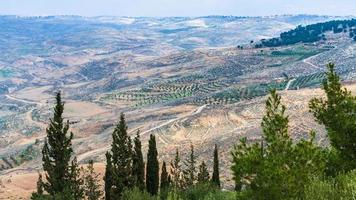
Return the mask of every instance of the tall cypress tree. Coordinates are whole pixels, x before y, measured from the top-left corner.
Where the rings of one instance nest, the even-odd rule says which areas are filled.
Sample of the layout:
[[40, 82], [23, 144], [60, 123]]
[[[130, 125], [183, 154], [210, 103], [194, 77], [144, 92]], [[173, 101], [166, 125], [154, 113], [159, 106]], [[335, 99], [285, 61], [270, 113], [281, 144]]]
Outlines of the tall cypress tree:
[[125, 115], [121, 112], [120, 120], [115, 129], [112, 135], [113, 139], [111, 152], [112, 151], [113, 178], [112, 197], [115, 199], [119, 199], [122, 195], [124, 188], [132, 188], [133, 184], [132, 171], [132, 148], [131, 139], [127, 133], [127, 127], [125, 119]]
[[219, 163], [218, 152], [218, 148], [216, 144], [215, 143], [214, 154], [214, 158], [213, 169], [212, 180], [211, 180], [213, 184], [220, 188], [221, 184], [220, 186], [219, 168]]
[[203, 183], [208, 183], [210, 178], [209, 175], [209, 173], [206, 165], [204, 161], [203, 160], [199, 167], [199, 170], [197, 178], [198, 183], [202, 184]]
[[113, 183], [113, 170], [111, 154], [108, 152], [106, 152], [106, 166], [104, 178], [104, 184], [105, 196], [105, 200], [111, 200], [111, 194]]
[[169, 182], [169, 176], [166, 165], [166, 162], [163, 161], [161, 173], [161, 175], [160, 180], [161, 178], [160, 185], [160, 189], [163, 190], [168, 188], [170, 183]]
[[194, 147], [192, 144], [190, 147], [190, 153], [188, 157], [185, 161], [184, 163], [185, 167], [185, 169], [183, 172], [184, 177], [184, 181], [185, 187], [190, 187], [194, 185], [196, 180], [196, 157], [194, 153]]
[[157, 156], [158, 156], [155, 137], [154, 135], [150, 135], [149, 143], [149, 147], [147, 155], [146, 177], [146, 188], [149, 194], [150, 193], [151, 195], [155, 195], [158, 193], [159, 181], [159, 165]]
[[71, 189], [71, 182], [72, 176], [70, 163], [71, 161], [71, 156], [73, 152], [71, 142], [73, 135], [71, 132], [69, 134], [69, 122], [64, 122], [63, 115], [64, 108], [64, 104], [61, 99], [61, 94], [59, 91], [56, 95], [56, 105], [54, 109], [54, 116], [50, 120], [49, 126], [46, 130], [47, 135], [42, 152], [43, 168], [45, 173], [46, 181], [44, 184], [44, 188], [46, 192], [53, 196], [66, 190], [67, 191]]
[[142, 191], [143, 191], [145, 187], [144, 183], [145, 169], [144, 170], [145, 165], [144, 163], [142, 151], [142, 147], [140, 139], [139, 130], [134, 140], [134, 144], [133, 161], [133, 169], [132, 171], [134, 179], [135, 185], [137, 187]]
[[161, 173], [160, 180], [160, 199], [165, 200], [167, 199], [169, 187], [170, 187], [170, 179], [169, 175], [167, 171], [166, 163], [163, 161]]
[[37, 185], [36, 183], [37, 188], [36, 192], [33, 192], [31, 196], [31, 199], [36, 200], [36, 199], [45, 198], [43, 194], [44, 190], [43, 185], [44, 184], [42, 179], [42, 175], [39, 171], [38, 173], [39, 177], [38, 178]]

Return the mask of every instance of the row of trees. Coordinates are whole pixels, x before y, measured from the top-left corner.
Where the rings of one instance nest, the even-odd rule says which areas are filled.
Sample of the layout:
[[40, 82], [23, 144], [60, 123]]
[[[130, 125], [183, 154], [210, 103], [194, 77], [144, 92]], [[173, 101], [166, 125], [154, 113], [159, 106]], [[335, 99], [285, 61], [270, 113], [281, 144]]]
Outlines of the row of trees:
[[[210, 182], [209, 173], [204, 160], [197, 169], [197, 158], [195, 154], [193, 145], [191, 145], [190, 153], [187, 159], [183, 163], [182, 167], [178, 149], [176, 150], [175, 158], [170, 164], [170, 173], [168, 172], [166, 162], [163, 161], [161, 169], [161, 175], [159, 175], [160, 169], [160, 165], [158, 159], [158, 153], [156, 145], [156, 140], [154, 135], [150, 135], [147, 156], [147, 162], [145, 165], [141, 147], [140, 135], [139, 130], [134, 139], [134, 145], [132, 148], [132, 142], [127, 133], [127, 127], [124, 114], [121, 113], [120, 120], [113, 133], [113, 139], [111, 147], [111, 151], [106, 153], [106, 170], [104, 179], [105, 183], [105, 199], [108, 200], [121, 198], [125, 190], [136, 188], [142, 191], [146, 191], [152, 196], [160, 194], [163, 199], [168, 195], [169, 190], [183, 190], [196, 184], [205, 183]], [[211, 182], [220, 188], [218, 152], [217, 147], [215, 145], [214, 156], [214, 170]]]
[[325, 33], [329, 31], [333, 31], [334, 33], [349, 32], [349, 36], [356, 41], [355, 32], [356, 23], [356, 19], [351, 19], [349, 20], [337, 20], [309, 25], [305, 26], [299, 26], [292, 30], [285, 32], [281, 33], [279, 38], [274, 38], [266, 40], [266, 39], [261, 40], [261, 44], [256, 44], [255, 48], [260, 48], [264, 46], [267, 47], [275, 47], [283, 45], [288, 45], [295, 44], [301, 42], [309, 43], [312, 42], [316, 42], [321, 40], [325, 40]]
[[[276, 90], [272, 90], [270, 95], [266, 102], [266, 112], [262, 120], [263, 137], [260, 142], [252, 143], [243, 137], [232, 151], [232, 170], [235, 183], [235, 191], [233, 196], [221, 196], [220, 186], [218, 149], [215, 144], [212, 178], [204, 161], [198, 166], [194, 148], [191, 144], [190, 152], [185, 160], [181, 161], [178, 149], [169, 167], [165, 161], [159, 162], [155, 136], [150, 134], [146, 163], [144, 162], [139, 131], [133, 140], [129, 137], [124, 114], [121, 114], [119, 122], [113, 132], [111, 150], [106, 153], [106, 167], [104, 179], [104, 196], [105, 200], [128, 199], [204, 199], [208, 195], [207, 199], [272, 199], [276, 200], [289, 199], [321, 199], [330, 198], [326, 195], [320, 197], [312, 196], [319, 191], [334, 191], [330, 197], [338, 199], [346, 199], [355, 198], [356, 184], [356, 97], [341, 86], [339, 77], [335, 72], [333, 64], [328, 64], [327, 78], [322, 85], [327, 98], [313, 98], [309, 104], [310, 110], [318, 122], [326, 127], [331, 146], [330, 148], [321, 147], [315, 144], [315, 132], [311, 130], [309, 139], [305, 139], [295, 142], [289, 137], [288, 126], [289, 120], [286, 114], [286, 108], [281, 102], [281, 96], [277, 94]], [[40, 173], [37, 192], [32, 195], [32, 199], [70, 199], [77, 200], [85, 198], [92, 200], [101, 198], [103, 194], [100, 189], [98, 176], [94, 171], [92, 160], [86, 169], [79, 168], [71, 146], [73, 134], [69, 132], [69, 123], [63, 121], [63, 105], [59, 92], [56, 97], [55, 113], [47, 130], [47, 136], [43, 149], [43, 166], [45, 177], [44, 182]], [[211, 190], [220, 192], [212, 195]], [[344, 194], [338, 191], [346, 189]], [[345, 182], [340, 186], [339, 180]], [[355, 180], [348, 179], [349, 176]]]
[[356, 98], [348, 91], [341, 87], [339, 76], [335, 72], [333, 64], [329, 64], [328, 67], [327, 79], [323, 82], [323, 88], [326, 94], [327, 99], [319, 98], [315, 98], [311, 100], [309, 105], [311, 112], [319, 123], [325, 125], [329, 139], [331, 144], [331, 148], [323, 148], [315, 144], [315, 132], [311, 131], [309, 140], [302, 139], [294, 143], [290, 137], [288, 131], [288, 117], [285, 113], [286, 107], [281, 104], [281, 98], [273, 89], [266, 103], [266, 113], [262, 121], [263, 139], [259, 143], [248, 144], [246, 138], [241, 139], [239, 144], [235, 146], [232, 152], [233, 162], [232, 169], [237, 190], [241, 196], [241, 199], [272, 199], [276, 200], [289, 199], [306, 199], [307, 193], [306, 189], [313, 178], [333, 177], [343, 174], [348, 173], [356, 168]]
[[[124, 114], [122, 112], [119, 122], [113, 132], [111, 150], [106, 153], [106, 166], [104, 178], [104, 191], [106, 200], [112, 200], [121, 199], [125, 190], [130, 190], [136, 188], [142, 192], [146, 192], [152, 196], [160, 194], [161, 199], [166, 199], [170, 191], [181, 191], [198, 184], [210, 184], [217, 188], [220, 188], [218, 148], [215, 144], [214, 155], [214, 167], [211, 180], [206, 163], [204, 161], [197, 167], [197, 157], [194, 151], [194, 147], [192, 144], [188, 158], [184, 160], [182, 167], [178, 148], [174, 159], [170, 164], [170, 170], [169, 172], [165, 161], [163, 161], [160, 174], [160, 164], [158, 160], [158, 153], [156, 145], [156, 140], [154, 135], [150, 135], [147, 156], [147, 163], [144, 162], [140, 137], [140, 132], [138, 131], [133, 141], [127, 132], [128, 127], [126, 123]], [[94, 164], [91, 159], [86, 169], [78, 166], [77, 160], [73, 153], [71, 141], [73, 137], [73, 133], [69, 132], [69, 121], [65, 122], [63, 118], [64, 104], [61, 99], [61, 94], [57, 92], [56, 99], [56, 105], [54, 109], [54, 115], [46, 132], [47, 134], [42, 152], [43, 156], [43, 169], [45, 173], [45, 182], [40, 172], [37, 184], [37, 192], [33, 193], [32, 199], [68, 199], [79, 200], [85, 198], [91, 200], [100, 199], [103, 195], [100, 187], [98, 176], [94, 171]]]

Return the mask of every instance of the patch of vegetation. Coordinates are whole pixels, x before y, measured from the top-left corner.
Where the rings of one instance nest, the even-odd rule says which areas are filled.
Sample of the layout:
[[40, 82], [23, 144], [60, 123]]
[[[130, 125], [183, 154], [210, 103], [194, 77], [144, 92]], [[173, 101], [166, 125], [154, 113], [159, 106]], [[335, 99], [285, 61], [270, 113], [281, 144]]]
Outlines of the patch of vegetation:
[[6, 157], [2, 157], [0, 163], [0, 170], [3, 170], [13, 168], [22, 164], [27, 161], [30, 161], [36, 158], [42, 153], [39, 152], [41, 152], [38, 146], [36, 144], [34, 145], [30, 145], [28, 146], [22, 151], [16, 155], [14, 155]]
[[254, 85], [238, 88], [234, 88], [225, 90], [214, 94], [210, 97], [208, 97], [201, 99], [196, 100], [196, 103], [203, 104], [225, 104], [234, 103], [243, 100], [250, 99], [268, 94], [271, 89], [275, 89], [280, 90], [284, 89], [286, 87], [287, 81], [283, 81], [279, 82], [274, 82]]
[[356, 199], [356, 170], [355, 170], [348, 173], [339, 175], [334, 178], [330, 177], [323, 177], [325, 178], [316, 177], [306, 186], [305, 191], [305, 200], [314, 200], [337, 199]]
[[266, 39], [261, 40], [261, 44], [257, 44], [255, 48], [259, 48], [263, 46], [268, 47], [276, 47], [285, 45], [289, 45], [296, 44], [301, 42], [306, 43], [318, 42], [319, 40], [326, 40], [325, 33], [332, 30], [334, 34], [339, 33], [350, 31], [350, 37], [355, 40], [355, 33], [356, 19], [352, 19], [350, 20], [337, 20], [326, 22], [320, 23], [304, 26], [298, 26], [297, 28], [280, 34], [280, 37], [266, 40]]
[[326, 77], [324, 73], [317, 73], [313, 74], [304, 76], [297, 77], [295, 81], [292, 82], [289, 88], [291, 90], [299, 89], [302, 88], [315, 86], [319, 85], [324, 81]]

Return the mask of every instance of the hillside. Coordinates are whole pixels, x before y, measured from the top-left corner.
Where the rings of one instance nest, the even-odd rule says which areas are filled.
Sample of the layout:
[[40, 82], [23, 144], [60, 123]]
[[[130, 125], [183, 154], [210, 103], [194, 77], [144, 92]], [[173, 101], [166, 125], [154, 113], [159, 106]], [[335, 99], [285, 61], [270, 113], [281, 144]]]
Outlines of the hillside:
[[[163, 123], [149, 132], [156, 134], [159, 152], [162, 159], [166, 159], [172, 156], [175, 148], [179, 148], [184, 154], [189, 152], [185, 150], [191, 142], [195, 144], [199, 161], [205, 159], [209, 166], [213, 161], [205, 158], [211, 155], [211, 147], [216, 140], [220, 146], [221, 158], [222, 161], [221, 166], [221, 177], [224, 181], [224, 187], [231, 187], [230, 174], [229, 166], [231, 165], [229, 155], [231, 148], [240, 137], [248, 137], [250, 141], [258, 141], [261, 131], [259, 128], [264, 109], [266, 97], [257, 98], [252, 101], [243, 101], [239, 103], [227, 105], [223, 107], [219, 106], [210, 106], [202, 107], [191, 111], [181, 109], [186, 114]], [[290, 129], [295, 139], [304, 138], [310, 130], [314, 130], [318, 133], [317, 138], [320, 146], [328, 145], [325, 135], [323, 127], [316, 123], [310, 113], [308, 113], [308, 101], [314, 97], [321, 97], [323, 93], [321, 89], [301, 89], [281, 92], [283, 103], [287, 105], [287, 113], [290, 118]], [[31, 169], [34, 165], [35, 161], [14, 169], [4, 171], [0, 177], [0, 196], [4, 198], [17, 199], [21, 197], [26, 199], [36, 188], [37, 172]], [[103, 144], [96, 141], [99, 137], [92, 137], [92, 140], [86, 140], [88, 146], [98, 146], [92, 150], [83, 154], [78, 154], [78, 159], [82, 160], [88, 157], [102, 157], [104, 152], [109, 148], [109, 144]], [[104, 164], [99, 162], [96, 166], [96, 171], [102, 175], [104, 172]], [[356, 93], [356, 84], [345, 85], [352, 93]], [[152, 112], [152, 114], [172, 112], [168, 109], [161, 111]], [[129, 118], [129, 122], [136, 121], [135, 117], [131, 115]], [[142, 134], [145, 141], [148, 137], [147, 132]], [[77, 145], [80, 140], [76, 138], [75, 142]]]
[[268, 39], [262, 39], [260, 44], [256, 44], [256, 47], [263, 47], [261, 46], [269, 47], [273, 47], [285, 45], [290, 45], [304, 42], [305, 43], [309, 43], [321, 41], [327, 41], [327, 33], [331, 32], [334, 34], [345, 33], [349, 35], [352, 40], [356, 41], [356, 19], [351, 19], [349, 20], [335, 20], [327, 22], [323, 22], [304, 26], [299, 25], [298, 27], [294, 29], [280, 34], [280, 37], [276, 38]]
[[[101, 17], [90, 18], [71, 16], [63, 16], [28, 18], [9, 16], [0, 16], [0, 35], [9, 39], [0, 42], [0, 97], [0, 174], [33, 172], [40, 168], [40, 150], [43, 144], [43, 138], [53, 106], [53, 93], [58, 90], [63, 91], [65, 102], [65, 118], [71, 121], [72, 130], [75, 135], [74, 144], [76, 154], [80, 163], [85, 163], [89, 158], [101, 162], [111, 140], [111, 133], [121, 111], [126, 113], [131, 135], [140, 129], [145, 149], [149, 134], [156, 133], [160, 155], [166, 159], [170, 158], [177, 147], [183, 151], [191, 142], [196, 145], [199, 156], [205, 159], [211, 156], [210, 147], [215, 143], [221, 144], [223, 165], [226, 166], [230, 159], [229, 152], [232, 145], [242, 136], [247, 136], [251, 140], [258, 140], [260, 136], [259, 126], [264, 105], [265, 96], [271, 88], [277, 88], [288, 106], [291, 117], [291, 131], [295, 140], [304, 137], [311, 129], [316, 129], [318, 141], [323, 145], [328, 145], [323, 129], [314, 122], [308, 112], [307, 103], [310, 98], [322, 95], [321, 90], [317, 89], [324, 78], [325, 65], [330, 61], [336, 64], [336, 70], [354, 94], [356, 75], [356, 42], [350, 38], [350, 33], [338, 33], [328, 32], [323, 40], [311, 43], [307, 41], [273, 47], [254, 48], [255, 42], [263, 38], [275, 38], [280, 34], [296, 27], [333, 20], [351, 20], [337, 17], [317, 16], [300, 16], [250, 17], [228, 17], [216, 16], [193, 18], [147, 18]], [[230, 176], [229, 171], [223, 171], [224, 180], [229, 180]], [[235, 48], [241, 44], [244, 48]]]

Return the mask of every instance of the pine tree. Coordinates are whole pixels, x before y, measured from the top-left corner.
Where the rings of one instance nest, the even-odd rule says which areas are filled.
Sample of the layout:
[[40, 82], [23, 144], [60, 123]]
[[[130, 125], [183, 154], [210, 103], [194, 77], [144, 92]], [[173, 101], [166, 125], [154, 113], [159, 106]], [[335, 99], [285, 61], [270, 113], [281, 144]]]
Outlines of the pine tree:
[[185, 187], [190, 187], [194, 185], [196, 180], [196, 157], [194, 154], [194, 147], [192, 144], [190, 147], [190, 153], [188, 157], [185, 161], [184, 163], [185, 167], [185, 170], [183, 170], [184, 180]]
[[120, 120], [114, 131], [112, 135], [113, 139], [112, 144], [112, 157], [113, 185], [111, 193], [112, 194], [112, 198], [117, 199], [121, 197], [124, 188], [132, 188], [133, 184], [132, 169], [132, 148], [131, 139], [127, 133], [127, 127], [124, 114], [122, 113], [120, 116]]
[[182, 172], [181, 168], [179, 152], [177, 148], [174, 160], [171, 163], [171, 181], [174, 189], [176, 190], [181, 189], [182, 183]]
[[[286, 146], [290, 146], [291, 142], [292, 142], [288, 134], [288, 122], [289, 122], [288, 118], [285, 114], [286, 107], [281, 104], [281, 96], [277, 94], [275, 89], [270, 92], [271, 96], [267, 99], [266, 104], [266, 113], [263, 119], [261, 124], [264, 134], [264, 138], [268, 145], [272, 144], [275, 145], [273, 148], [283, 148]], [[275, 149], [276, 153], [284, 149]], [[278, 141], [279, 142], [278, 146], [274, 141]]]
[[71, 163], [70, 170], [71, 175], [70, 176], [70, 191], [73, 196], [74, 200], [80, 200], [84, 198], [84, 190], [83, 185], [84, 187], [84, 181], [81, 175], [80, 171], [81, 171], [78, 165], [77, 160], [78, 159], [74, 158]]
[[199, 165], [199, 170], [197, 178], [198, 183], [201, 184], [208, 183], [210, 179], [208, 170], [206, 165], [204, 161], [203, 160], [200, 166]]
[[235, 146], [232, 152], [233, 160], [233, 164], [232, 169], [234, 177], [236, 190], [241, 191], [243, 187], [247, 195], [246, 199], [272, 199], [276, 200], [291, 199], [304, 199], [303, 195], [306, 184], [308, 184], [310, 177], [322, 175], [325, 164], [324, 158], [325, 153], [318, 147], [314, 144], [315, 134], [312, 132], [310, 142], [303, 139], [294, 145], [288, 134], [288, 116], [285, 115], [285, 106], [281, 104], [281, 97], [277, 94], [275, 90], [272, 90], [270, 95], [266, 102], [266, 113], [262, 120], [263, 140], [249, 145], [246, 138], [241, 139], [239, 144]]
[[111, 199], [112, 194], [111, 194], [113, 183], [113, 170], [111, 154], [108, 152], [106, 152], [106, 166], [104, 178], [104, 184], [105, 196], [105, 200], [111, 200], [112, 198]]
[[165, 200], [167, 199], [169, 187], [170, 187], [170, 179], [169, 175], [167, 171], [166, 163], [163, 161], [161, 173], [160, 180], [160, 199]]
[[64, 122], [63, 116], [64, 104], [61, 99], [61, 94], [59, 91], [56, 95], [56, 105], [54, 109], [54, 115], [50, 122], [49, 126], [46, 130], [47, 136], [42, 152], [43, 168], [45, 173], [46, 181], [44, 184], [44, 188], [46, 192], [53, 196], [58, 193], [62, 192], [66, 189], [70, 188], [71, 175], [70, 162], [71, 156], [73, 152], [71, 145], [71, 141], [74, 135], [70, 132], [68, 136], [69, 126], [69, 122]]
[[90, 160], [88, 165], [87, 168], [84, 173], [84, 177], [85, 193], [86, 199], [91, 200], [99, 200], [102, 195], [102, 193], [100, 189], [99, 180], [99, 176], [94, 170], [94, 165], [93, 160]]
[[144, 170], [145, 165], [144, 163], [140, 138], [139, 131], [138, 131], [136, 136], [134, 140], [134, 144], [133, 161], [133, 168], [132, 172], [135, 180], [135, 186], [139, 188], [142, 192], [143, 191], [145, 187], [144, 183], [145, 169]]
[[335, 163], [336, 167], [328, 166], [335, 169], [333, 173], [334, 175], [338, 173], [338, 171], [348, 171], [356, 169], [356, 118], [356, 96], [353, 96], [346, 88], [342, 88], [340, 81], [340, 77], [336, 74], [334, 64], [330, 63], [328, 65], [328, 71], [326, 74], [326, 79], [323, 83], [323, 89], [326, 94], [327, 99], [319, 98], [315, 98], [310, 101], [310, 110], [319, 123], [325, 125], [329, 139], [331, 144], [340, 156], [338, 163]]
[[155, 195], [158, 193], [159, 181], [159, 164], [157, 156], [158, 156], [155, 137], [154, 135], [150, 135], [149, 143], [149, 147], [147, 155], [146, 177], [146, 186], [147, 192], [151, 194], [151, 195]]
[[219, 163], [218, 152], [218, 148], [216, 144], [215, 143], [214, 153], [213, 170], [212, 178], [211, 180], [213, 184], [219, 188], [220, 188], [220, 184], [219, 167]]

